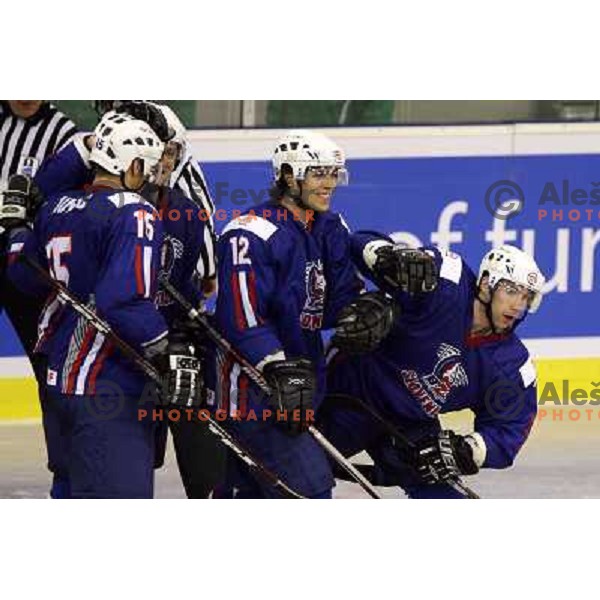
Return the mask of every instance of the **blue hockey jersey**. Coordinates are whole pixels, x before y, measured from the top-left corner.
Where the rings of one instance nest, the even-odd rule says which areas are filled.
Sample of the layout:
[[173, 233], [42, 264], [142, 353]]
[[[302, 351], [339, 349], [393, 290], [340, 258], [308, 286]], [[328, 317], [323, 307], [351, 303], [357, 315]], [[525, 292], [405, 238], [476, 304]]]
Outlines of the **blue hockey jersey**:
[[[52, 276], [63, 283], [84, 303], [96, 310], [124, 340], [139, 351], [168, 334], [166, 324], [154, 304], [161, 245], [163, 241], [162, 225], [154, 207], [135, 193], [105, 188], [93, 188], [86, 191], [74, 191], [52, 197], [44, 205], [37, 216], [33, 231], [25, 234], [22, 246], [14, 239], [11, 254], [22, 252], [48, 269]], [[36, 350], [46, 356], [48, 361], [47, 384], [65, 394], [94, 395], [98, 381], [103, 380], [119, 387], [125, 395], [138, 395], [144, 387], [145, 376], [107, 340], [71, 308], [51, 294], [47, 301], [39, 323], [39, 336]], [[8, 274], [22, 290], [43, 295], [48, 292], [44, 286], [36, 288], [36, 276], [27, 265], [19, 261], [11, 261]]]
[[[207, 255], [212, 247], [212, 232], [207, 222], [199, 218], [197, 207], [192, 200], [185, 196], [181, 191], [169, 188], [163, 188], [157, 206], [158, 214], [163, 226], [164, 240], [161, 250], [159, 280], [166, 279], [196, 307], [203, 298], [200, 277], [203, 264], [209, 259]], [[170, 327], [177, 318], [184, 319], [187, 315], [172, 299], [167, 293], [159, 289], [156, 298], [156, 303]]]
[[[184, 157], [171, 177], [172, 203], [177, 204], [172, 208], [186, 210], [188, 222], [194, 220], [198, 223], [187, 228], [189, 233], [193, 228], [195, 233], [199, 233], [202, 247], [200, 255], [194, 266], [197, 278], [212, 278], [216, 276], [215, 247], [215, 239], [213, 219], [214, 207], [201, 169], [186, 146]], [[44, 161], [36, 175], [35, 180], [42, 192], [47, 196], [81, 187], [93, 181], [93, 171], [88, 161], [89, 153], [84, 144], [84, 136], [79, 135], [59, 152]], [[187, 206], [181, 207], [182, 201], [174, 198], [187, 198]], [[202, 231], [195, 231], [200, 227]]]
[[476, 287], [476, 276], [459, 255], [434, 248], [427, 248], [434, 256], [439, 272], [439, 285], [433, 293], [410, 296], [377, 280], [364, 262], [363, 251], [367, 243], [382, 238], [374, 233], [357, 233], [351, 238], [352, 257], [362, 273], [395, 298], [401, 306], [401, 315], [395, 328], [379, 349], [369, 359], [369, 364], [378, 364], [369, 375], [370, 395], [379, 398], [380, 408], [390, 416], [404, 422], [423, 421], [439, 414], [469, 408], [475, 413], [475, 431], [481, 435], [486, 445], [485, 467], [503, 468], [510, 465], [529, 434], [537, 410], [535, 369], [527, 350], [515, 334], [475, 339], [470, 336]]
[[35, 176], [35, 181], [42, 193], [47, 197], [60, 193], [82, 188], [86, 185], [90, 185], [93, 180], [93, 171], [86, 158], [90, 154], [84, 146], [83, 137], [79, 135], [57, 153], [47, 158], [41, 165]]
[[[362, 290], [362, 283], [351, 260], [348, 229], [340, 215], [332, 212], [316, 214], [308, 226], [296, 219], [294, 214], [276, 203], [270, 201], [235, 219], [226, 226], [218, 242], [219, 286], [216, 313], [217, 324], [228, 340], [253, 364], [260, 367], [267, 357], [309, 359], [315, 364], [320, 381], [324, 382], [324, 357], [321, 330], [334, 327], [338, 313]], [[248, 387], [248, 382], [233, 362], [225, 359], [221, 361], [219, 369], [221, 384], [218, 394], [219, 405], [234, 410], [243, 410], [243, 406], [237, 406], [237, 392]]]
[[[160, 277], [165, 277], [195, 305], [201, 297], [199, 278], [208, 270], [214, 272], [213, 235], [209, 219], [202, 219], [196, 203], [189, 198], [179, 189], [163, 188], [160, 193], [157, 209], [164, 228], [164, 242], [161, 252], [161, 270]], [[82, 137], [77, 137], [74, 141], [43, 163], [35, 178], [40, 189], [48, 196], [81, 187], [90, 182], [93, 177], [93, 172], [86, 160], [88, 152], [84, 147]], [[168, 295], [159, 290], [157, 294], [156, 302], [170, 326], [175, 318], [184, 316]], [[139, 192], [144, 196], [144, 188]]]

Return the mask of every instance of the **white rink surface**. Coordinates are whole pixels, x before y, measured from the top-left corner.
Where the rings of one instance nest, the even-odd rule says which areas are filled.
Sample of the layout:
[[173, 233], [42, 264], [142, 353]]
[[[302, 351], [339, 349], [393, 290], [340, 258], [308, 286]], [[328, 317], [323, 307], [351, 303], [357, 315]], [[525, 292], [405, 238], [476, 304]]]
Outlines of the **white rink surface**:
[[[600, 498], [600, 411], [594, 409], [592, 421], [588, 421], [583, 408], [579, 410], [581, 418], [577, 421], [567, 419], [568, 411], [578, 410], [573, 407], [563, 407], [563, 422], [548, 419], [535, 423], [532, 435], [512, 468], [504, 471], [485, 470], [467, 483], [484, 498]], [[45, 467], [45, 451], [41, 424], [37, 422], [25, 423], [0, 423], [0, 498], [46, 498], [48, 493], [50, 476]], [[166, 466], [157, 472], [155, 494], [157, 498], [185, 498], [178, 474], [171, 445], [169, 446]], [[365, 494], [358, 485], [339, 481], [334, 493], [336, 498], [365, 498]], [[380, 493], [387, 498], [405, 498], [404, 494], [396, 488], [382, 488]], [[465, 427], [465, 420], [453, 418], [449, 425], [459, 430]]]

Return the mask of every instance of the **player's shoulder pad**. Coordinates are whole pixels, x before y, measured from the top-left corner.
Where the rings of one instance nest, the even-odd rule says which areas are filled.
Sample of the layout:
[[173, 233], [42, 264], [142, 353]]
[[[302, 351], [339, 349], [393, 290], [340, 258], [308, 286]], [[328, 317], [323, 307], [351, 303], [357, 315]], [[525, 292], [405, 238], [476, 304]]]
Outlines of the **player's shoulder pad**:
[[50, 214], [57, 214], [70, 211], [75, 207], [83, 208], [86, 204], [87, 193], [82, 189], [71, 189], [73, 190], [59, 191], [48, 195], [42, 204], [36, 218], [38, 220], [45, 218]]
[[438, 265], [439, 273], [439, 277], [458, 285], [463, 274], [464, 266], [464, 262], [461, 256], [449, 250], [432, 246], [428, 246], [423, 248], [424, 251], [434, 256]]
[[341, 230], [345, 232], [350, 234], [352, 233], [351, 229], [341, 213], [333, 212], [330, 211], [319, 216], [328, 220], [330, 227]]
[[246, 231], [251, 233], [266, 242], [270, 240], [274, 234], [278, 231], [278, 226], [272, 222], [260, 216], [252, 214], [247, 214], [235, 218], [225, 227], [221, 235], [224, 236], [231, 232], [238, 231]]
[[535, 384], [537, 380], [537, 374], [536, 369], [529, 352], [520, 339], [514, 333], [494, 347], [492, 354], [495, 367], [500, 376], [516, 383], [525, 388]]
[[351, 233], [351, 229], [350, 227], [344, 218], [339, 212], [338, 215], [337, 215], [342, 226], [348, 233]]
[[388, 242], [391, 244], [394, 244], [394, 240], [389, 236], [380, 232], [375, 231], [371, 230], [357, 230], [359, 231], [352, 232], [352, 236], [357, 239], [362, 237], [363, 238], [372, 237], [375, 239]]
[[109, 202], [117, 209], [121, 209], [130, 206], [144, 207], [152, 211], [156, 210], [154, 206], [139, 194], [135, 192], [120, 190], [122, 191], [117, 191], [107, 194], [105, 198]]

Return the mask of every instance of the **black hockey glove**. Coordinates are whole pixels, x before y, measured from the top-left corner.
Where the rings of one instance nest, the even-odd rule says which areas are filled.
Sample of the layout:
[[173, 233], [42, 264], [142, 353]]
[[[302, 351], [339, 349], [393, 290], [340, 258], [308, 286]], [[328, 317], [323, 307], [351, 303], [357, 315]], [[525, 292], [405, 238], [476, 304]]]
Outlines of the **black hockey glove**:
[[478, 472], [479, 468], [474, 459], [473, 448], [467, 441], [465, 436], [458, 435], [449, 430], [444, 430], [437, 435], [428, 437], [417, 444], [415, 459], [417, 470], [424, 482], [428, 484], [442, 483], [451, 480], [456, 480], [462, 475], [472, 475]]
[[266, 364], [263, 370], [263, 375], [272, 391], [269, 401], [281, 414], [286, 410], [286, 419], [277, 419], [277, 423], [284, 427], [285, 431], [291, 435], [298, 435], [304, 432], [314, 423], [313, 402], [313, 397], [316, 391], [316, 375], [314, 367], [311, 362], [305, 359], [272, 361]]
[[340, 311], [332, 343], [345, 352], [352, 354], [358, 354], [367, 353], [375, 349], [389, 333], [399, 312], [397, 305], [382, 292], [368, 292], [361, 295], [350, 304]]
[[39, 208], [43, 202], [44, 198], [39, 188], [30, 176], [21, 174], [14, 174], [9, 178], [7, 188], [0, 199], [0, 226], [6, 230], [26, 225], [32, 223]]
[[156, 134], [162, 142], [167, 142], [174, 137], [175, 131], [169, 127], [167, 122], [162, 112], [154, 105], [150, 103], [142, 101], [125, 101], [116, 108], [116, 112], [123, 112], [136, 119], [146, 122]]
[[165, 349], [157, 356], [152, 359], [160, 373], [163, 383], [159, 392], [162, 405], [185, 408], [197, 407], [202, 405], [203, 382], [202, 363], [194, 344], [190, 340], [189, 332], [179, 330], [175, 330], [169, 333]]
[[396, 247], [391, 245], [386, 245], [375, 250], [376, 260], [373, 266], [374, 273], [395, 287], [399, 287], [402, 291], [412, 294], [423, 292], [431, 292], [437, 287], [438, 279], [438, 273], [434, 258], [423, 250]]

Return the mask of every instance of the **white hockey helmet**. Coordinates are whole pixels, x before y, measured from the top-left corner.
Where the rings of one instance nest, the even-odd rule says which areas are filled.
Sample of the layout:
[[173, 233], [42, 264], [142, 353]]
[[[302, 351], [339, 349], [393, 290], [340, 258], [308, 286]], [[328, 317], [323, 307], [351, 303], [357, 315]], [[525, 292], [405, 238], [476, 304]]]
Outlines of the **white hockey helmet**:
[[88, 159], [114, 175], [120, 175], [127, 171], [134, 159], [138, 158], [143, 160], [144, 168], [144, 175], [148, 177], [160, 160], [164, 149], [164, 145], [153, 130], [145, 122], [135, 119], [127, 114], [110, 111], [104, 115], [94, 131], [96, 140]]
[[533, 313], [538, 310], [542, 299], [542, 290], [545, 282], [545, 278], [533, 258], [521, 249], [508, 245], [503, 245], [491, 250], [484, 256], [480, 265], [478, 283], [480, 283], [484, 275], [488, 274], [490, 287], [494, 290], [500, 280], [507, 280], [524, 287], [533, 293], [528, 310]]
[[338, 185], [344, 185], [348, 183], [349, 175], [345, 165], [345, 155], [342, 149], [328, 137], [320, 133], [302, 130], [294, 130], [289, 132], [278, 141], [274, 150], [272, 160], [275, 181], [280, 178], [283, 165], [289, 165], [296, 180], [304, 180], [307, 169], [313, 167], [334, 167], [338, 169]]

